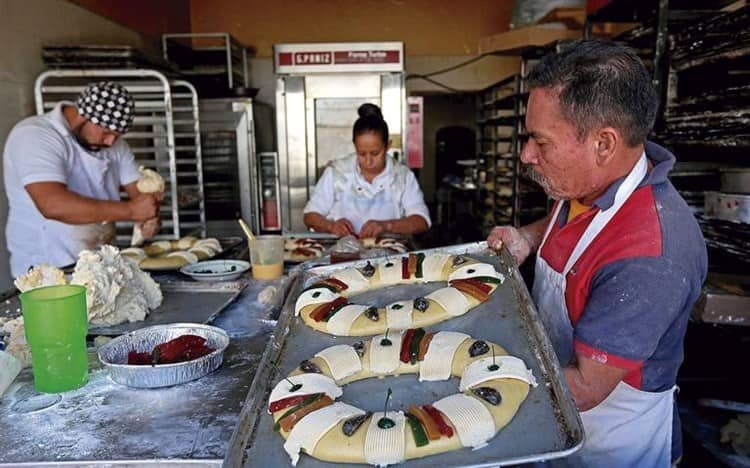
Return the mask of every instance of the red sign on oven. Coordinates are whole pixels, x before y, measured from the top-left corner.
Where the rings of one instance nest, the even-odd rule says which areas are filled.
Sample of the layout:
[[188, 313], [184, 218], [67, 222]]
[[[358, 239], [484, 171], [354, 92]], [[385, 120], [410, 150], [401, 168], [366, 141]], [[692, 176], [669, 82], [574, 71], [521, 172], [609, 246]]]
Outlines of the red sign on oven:
[[333, 63], [331, 52], [297, 52], [293, 53], [289, 52], [283, 52], [279, 54], [279, 65], [289, 66], [292, 65], [329, 65]]
[[332, 57], [330, 52], [298, 52], [294, 54], [294, 65], [327, 65], [332, 63]]
[[306, 66], [335, 65], [343, 64], [347, 65], [354, 64], [396, 64], [400, 63], [400, 51], [394, 50], [369, 50], [365, 51], [348, 51], [326, 52], [285, 52], [279, 53], [279, 65], [286, 66]]
[[380, 72], [404, 72], [404, 55], [402, 42], [374, 42], [372, 43], [320, 43], [298, 44], [275, 44], [274, 48], [276, 72], [280, 74], [299, 73]]

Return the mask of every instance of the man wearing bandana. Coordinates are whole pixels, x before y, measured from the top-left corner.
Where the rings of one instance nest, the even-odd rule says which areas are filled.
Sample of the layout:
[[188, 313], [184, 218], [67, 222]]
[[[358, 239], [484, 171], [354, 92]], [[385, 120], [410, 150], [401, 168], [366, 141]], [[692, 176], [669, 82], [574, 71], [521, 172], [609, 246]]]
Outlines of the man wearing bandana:
[[[124, 87], [112, 82], [90, 83], [80, 94], [75, 102], [60, 102], [49, 113], [24, 119], [13, 128], [7, 139], [3, 155], [5, 189], [9, 204], [6, 236], [13, 276], [17, 277], [34, 265], [45, 263], [60, 267], [74, 263], [80, 250], [97, 248], [101, 245], [114, 242], [114, 222], [131, 221], [141, 224], [145, 237], [152, 237], [159, 229], [158, 210], [162, 194], [145, 194], [138, 191], [136, 183], [140, 175], [133, 154], [121, 136], [127, 132], [134, 116], [134, 101]], [[121, 189], [128, 194], [128, 200], [120, 200]]]

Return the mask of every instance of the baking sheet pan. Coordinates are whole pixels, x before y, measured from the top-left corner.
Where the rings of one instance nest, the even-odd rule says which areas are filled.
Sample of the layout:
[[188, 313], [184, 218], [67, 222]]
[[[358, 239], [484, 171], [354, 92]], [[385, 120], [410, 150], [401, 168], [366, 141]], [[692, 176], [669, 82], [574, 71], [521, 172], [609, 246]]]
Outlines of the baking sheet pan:
[[106, 327], [89, 327], [89, 335], [102, 335], [117, 336], [138, 329], [154, 325], [185, 322], [192, 323], [210, 323], [223, 309], [237, 298], [247, 284], [243, 282], [208, 283], [198, 283], [190, 281], [184, 282], [172, 282], [161, 284], [162, 291], [164, 298], [162, 304], [148, 315], [144, 321], [127, 323]]
[[[117, 336], [135, 330], [149, 326], [183, 322], [209, 324], [223, 309], [237, 298], [247, 284], [243, 282], [201, 283], [189, 281], [175, 281], [160, 284], [163, 295], [162, 304], [148, 315], [144, 321], [128, 322], [111, 326], [89, 326], [89, 335], [100, 335]], [[0, 316], [14, 318], [22, 314], [18, 295], [5, 299], [5, 303], [0, 310]]]
[[[530, 389], [529, 395], [509, 425], [504, 428], [481, 450], [464, 449], [425, 458], [407, 461], [402, 465], [409, 467], [433, 467], [437, 461], [442, 466], [493, 466], [538, 461], [566, 456], [579, 449], [583, 442], [583, 429], [550, 343], [541, 326], [535, 309], [519, 273], [507, 252], [495, 256], [483, 242], [436, 249], [443, 252], [467, 254], [480, 260], [492, 263], [506, 276], [506, 280], [486, 302], [460, 317], [429, 327], [428, 331], [453, 330], [468, 333], [474, 338], [487, 339], [502, 345], [512, 355], [522, 357], [541, 385]], [[325, 276], [340, 268], [365, 265], [365, 260], [308, 269], [299, 276], [287, 298], [273, 337], [269, 343], [245, 404], [225, 462], [225, 466], [282, 466], [290, 460], [283, 448], [283, 439], [272, 430], [272, 418], [266, 411], [267, 397], [274, 384], [302, 361], [331, 345], [358, 341], [358, 337], [336, 337], [314, 331], [294, 315], [294, 304], [298, 293], [318, 275]], [[346, 385], [341, 400], [367, 410], [380, 410], [388, 386], [394, 390], [391, 409], [402, 410], [412, 403], [422, 404], [431, 402], [458, 391], [458, 379], [441, 382], [419, 383], [415, 375], [370, 379]], [[382, 305], [398, 300], [413, 298], [443, 286], [443, 281], [433, 284], [393, 286], [353, 296], [352, 302]], [[303, 455], [298, 467], [325, 467], [337, 466]]]

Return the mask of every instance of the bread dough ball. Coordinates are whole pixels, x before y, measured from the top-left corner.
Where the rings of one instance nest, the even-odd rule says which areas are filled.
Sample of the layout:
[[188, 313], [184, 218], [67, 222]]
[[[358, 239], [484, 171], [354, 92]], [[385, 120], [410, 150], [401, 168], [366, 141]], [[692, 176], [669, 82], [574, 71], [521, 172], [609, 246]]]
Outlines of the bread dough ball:
[[162, 303], [162, 295], [159, 285], [146, 273], [141, 270], [133, 261], [121, 255], [117, 248], [106, 245], [97, 251], [84, 250], [79, 255], [72, 278], [71, 283], [85, 286], [89, 323], [96, 325], [114, 325], [125, 322], [143, 321], [150, 311], [156, 308]]
[[148, 245], [143, 248], [145, 252], [148, 256], [155, 256], [172, 251], [172, 246], [171, 241], [158, 241], [152, 243]]
[[138, 168], [141, 175], [136, 185], [137, 189], [142, 193], [153, 193], [164, 192], [165, 188], [165, 182], [161, 175], [155, 171], [142, 166]]
[[198, 257], [193, 253], [185, 251], [176, 251], [166, 255], [166, 258], [175, 257], [181, 258], [185, 260], [186, 264], [190, 264], [198, 262]]
[[188, 250], [199, 240], [195, 237], [191, 236], [187, 236], [180, 239], [174, 243], [173, 242], [173, 247], [180, 250]]
[[138, 263], [147, 256], [145, 252], [142, 248], [135, 247], [125, 248], [125, 249], [121, 250], [121, 255], [128, 257], [132, 259], [137, 263]]
[[193, 247], [205, 247], [207, 246], [211, 248], [216, 252], [220, 252], [222, 249], [220, 242], [215, 238], [208, 238], [199, 240], [193, 244]]
[[188, 252], [195, 254], [199, 260], [205, 260], [213, 257], [216, 253], [214, 250], [207, 246], [201, 246], [197, 247], [189, 248]]

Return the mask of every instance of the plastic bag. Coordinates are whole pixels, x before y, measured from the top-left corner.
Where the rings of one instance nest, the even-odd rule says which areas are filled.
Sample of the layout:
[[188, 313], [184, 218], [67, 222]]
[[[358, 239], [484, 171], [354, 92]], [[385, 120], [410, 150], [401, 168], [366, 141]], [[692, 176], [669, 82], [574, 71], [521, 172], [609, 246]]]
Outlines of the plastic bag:
[[336, 263], [360, 259], [364, 249], [360, 241], [354, 236], [350, 235], [341, 238], [330, 250], [331, 263]]

